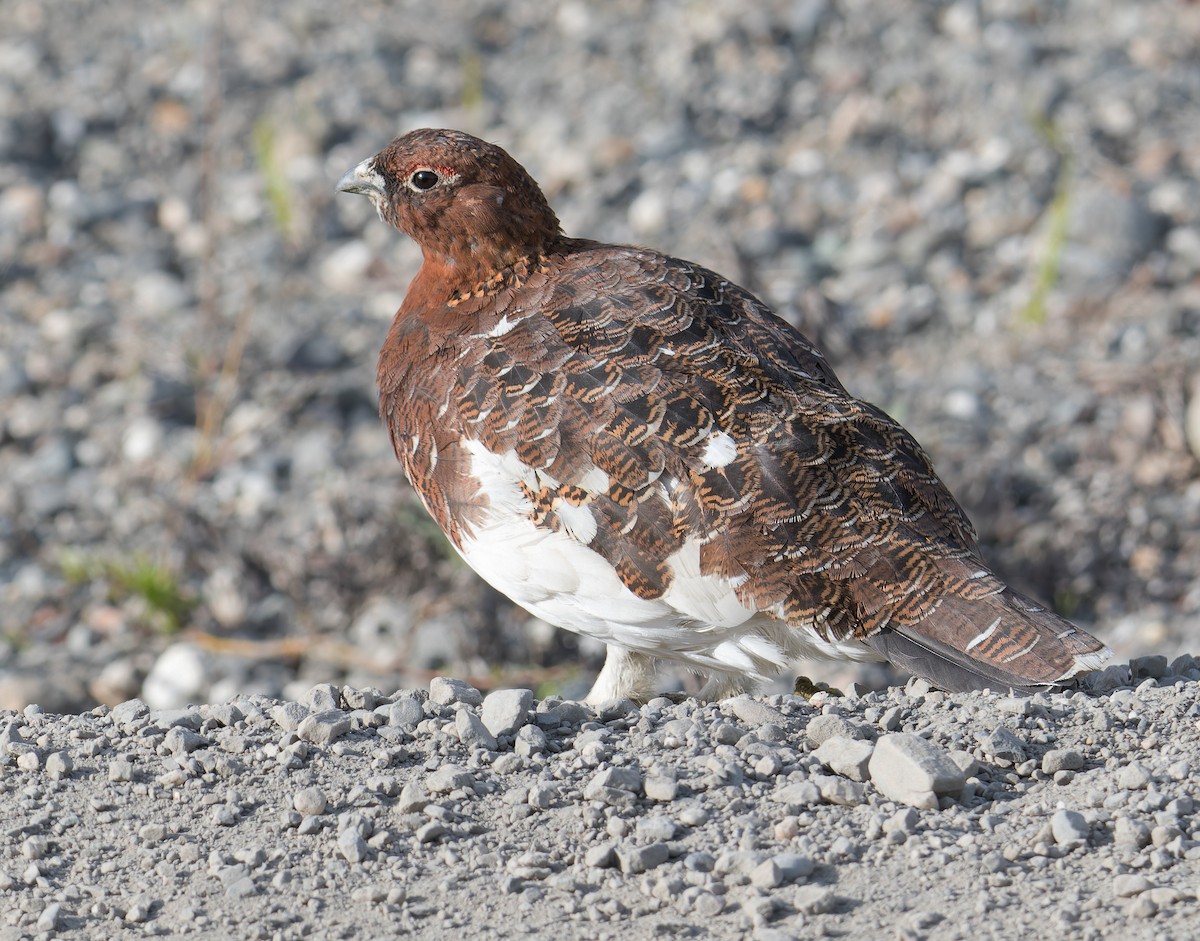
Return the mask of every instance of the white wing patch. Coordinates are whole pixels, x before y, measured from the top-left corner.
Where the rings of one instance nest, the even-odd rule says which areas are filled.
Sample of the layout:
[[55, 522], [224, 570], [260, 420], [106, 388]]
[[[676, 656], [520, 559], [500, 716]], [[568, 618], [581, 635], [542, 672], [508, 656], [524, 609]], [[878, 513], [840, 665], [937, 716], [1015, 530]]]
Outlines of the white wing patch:
[[737, 445], [735, 440], [726, 432], [718, 430], [712, 433], [707, 440], [704, 450], [701, 455], [701, 461], [713, 468], [722, 468], [731, 463], [737, 456]]
[[578, 486], [588, 492], [600, 494], [606, 493], [611, 485], [611, 480], [608, 474], [599, 468], [593, 466], [578, 480]]
[[494, 338], [502, 336], [512, 330], [516, 323], [510, 320], [506, 314], [487, 332], [486, 336]]
[[589, 545], [597, 533], [597, 522], [591, 509], [586, 505], [576, 505], [559, 499], [554, 508], [566, 532], [583, 545]]

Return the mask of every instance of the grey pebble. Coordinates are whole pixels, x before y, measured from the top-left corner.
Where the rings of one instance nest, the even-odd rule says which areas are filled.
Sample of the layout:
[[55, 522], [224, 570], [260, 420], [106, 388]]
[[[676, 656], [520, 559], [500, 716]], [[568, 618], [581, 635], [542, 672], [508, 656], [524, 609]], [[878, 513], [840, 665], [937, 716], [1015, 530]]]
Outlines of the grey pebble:
[[458, 711], [455, 717], [455, 724], [458, 737], [462, 744], [470, 748], [480, 748], [490, 751], [494, 751], [499, 747], [495, 736], [486, 726], [482, 720], [468, 709], [464, 708]]
[[652, 841], [668, 842], [676, 836], [677, 826], [675, 822], [669, 818], [661, 815], [651, 815], [644, 817], [640, 817], [635, 826], [635, 831], [640, 838]]
[[518, 730], [514, 744], [514, 750], [516, 755], [523, 758], [528, 758], [545, 752], [548, 747], [548, 740], [543, 730], [535, 725], [525, 725]]
[[1113, 835], [1114, 843], [1120, 846], [1132, 847], [1138, 850], [1145, 847], [1151, 842], [1151, 828], [1146, 822], [1123, 815], [1115, 817], [1113, 824]]
[[917, 735], [910, 733], [889, 733], [878, 740], [870, 761], [869, 770], [872, 783], [887, 797], [923, 809], [936, 809], [938, 796], [955, 796], [961, 793], [965, 778], [962, 771], [943, 750]]
[[1017, 735], [1005, 725], [1000, 725], [989, 734], [981, 738], [981, 744], [985, 753], [993, 758], [1015, 765], [1025, 760], [1026, 756], [1025, 745]]
[[332, 744], [349, 732], [351, 727], [350, 717], [344, 712], [336, 708], [318, 713], [309, 714], [299, 723], [295, 730], [297, 735], [303, 740], [318, 745]]
[[584, 788], [584, 796], [585, 800], [597, 800], [605, 803], [623, 806], [631, 806], [642, 789], [643, 781], [641, 773], [632, 768], [610, 767], [594, 775]]
[[584, 860], [586, 865], [593, 868], [608, 868], [616, 865], [617, 860], [615, 844], [607, 842], [589, 847], [585, 853]]
[[869, 763], [875, 747], [873, 742], [839, 735], [834, 735], [824, 740], [815, 752], [816, 758], [829, 769], [856, 782], [866, 782], [869, 777]]
[[812, 780], [818, 787], [822, 800], [828, 803], [846, 806], [856, 806], [862, 804], [866, 800], [864, 784], [835, 775], [815, 775]]
[[777, 710], [755, 699], [745, 696], [739, 696], [725, 701], [722, 706], [730, 711], [738, 720], [751, 728], [768, 724], [781, 726], [786, 724], [785, 716]]
[[285, 732], [293, 732], [297, 730], [301, 722], [309, 716], [311, 711], [299, 702], [289, 701], [278, 704], [268, 712], [272, 720]]
[[1084, 765], [1084, 760], [1081, 753], [1073, 749], [1064, 748], [1047, 751], [1043, 756], [1041, 766], [1044, 773], [1053, 775], [1060, 771], [1076, 771], [1082, 769]]
[[1128, 790], [1143, 790], [1153, 781], [1153, 777], [1145, 767], [1137, 762], [1132, 762], [1121, 769], [1117, 776], [1117, 787]]
[[1155, 888], [1154, 883], [1140, 873], [1129, 873], [1115, 876], [1112, 881], [1113, 894], [1119, 898], [1126, 898], [1133, 897]]
[[770, 799], [785, 806], [785, 812], [791, 814], [797, 813], [804, 809], [821, 801], [821, 791], [817, 784], [810, 780], [785, 784], [771, 792]]
[[127, 782], [132, 780], [134, 776], [134, 767], [132, 762], [126, 759], [117, 759], [110, 762], [108, 766], [108, 779], [112, 782]]
[[422, 701], [415, 694], [404, 694], [399, 696], [392, 702], [378, 705], [373, 712], [383, 717], [388, 725], [411, 730], [415, 728], [425, 717]]
[[679, 792], [679, 783], [675, 777], [661, 774], [651, 774], [646, 777], [643, 784], [644, 793], [647, 799], [659, 802], [670, 802], [675, 800]]
[[797, 911], [811, 915], [830, 913], [840, 902], [832, 886], [812, 885], [805, 885], [796, 890], [790, 901]]
[[118, 704], [110, 711], [109, 716], [113, 723], [129, 731], [134, 729], [149, 716], [150, 711], [145, 702], [139, 699], [132, 699]]
[[415, 836], [418, 843], [425, 844], [439, 841], [448, 834], [448, 830], [445, 825], [438, 821], [431, 821], [417, 828]]
[[670, 857], [669, 847], [664, 842], [654, 842], [649, 844], [640, 846], [621, 846], [616, 850], [619, 866], [622, 872], [629, 874], [635, 874], [645, 872], [665, 863]]
[[183, 725], [175, 725], [168, 730], [163, 741], [163, 746], [173, 754], [186, 754], [208, 746], [212, 744], [211, 740], [207, 737], [202, 735]]
[[357, 863], [362, 862], [370, 854], [370, 849], [363, 835], [356, 828], [348, 828], [343, 830], [338, 834], [337, 843], [338, 851], [348, 862]]
[[429, 697], [431, 702], [441, 705], [451, 705], [455, 703], [462, 703], [469, 706], [477, 706], [481, 705], [483, 698], [479, 691], [464, 681], [450, 677], [438, 676], [430, 680]]
[[431, 794], [437, 795], [445, 794], [458, 789], [469, 789], [473, 788], [475, 780], [473, 775], [468, 771], [454, 765], [446, 764], [426, 776], [423, 782], [424, 788]]
[[500, 689], [490, 693], [482, 699], [481, 719], [483, 724], [492, 735], [497, 737], [515, 734], [527, 721], [534, 700], [532, 691], [527, 689]]
[[808, 723], [806, 729], [806, 735], [809, 741], [814, 747], [818, 747], [831, 738], [838, 736], [850, 739], [862, 738], [860, 727], [841, 716], [833, 714], [823, 714], [813, 717]]
[[546, 809], [552, 806], [559, 797], [559, 787], [551, 782], [539, 782], [530, 787], [526, 800], [529, 806], [539, 809]]
[[1055, 842], [1061, 845], [1069, 845], [1086, 842], [1090, 834], [1090, 827], [1082, 814], [1071, 810], [1061, 809], [1052, 814], [1050, 825]]
[[50, 902], [43, 908], [36, 921], [36, 926], [38, 931], [47, 933], [54, 932], [58, 929], [62, 907], [60, 903], [56, 902]]
[[304, 816], [311, 816], [323, 814], [327, 806], [327, 798], [325, 793], [320, 787], [311, 786], [297, 791], [293, 796], [292, 805], [295, 810]]

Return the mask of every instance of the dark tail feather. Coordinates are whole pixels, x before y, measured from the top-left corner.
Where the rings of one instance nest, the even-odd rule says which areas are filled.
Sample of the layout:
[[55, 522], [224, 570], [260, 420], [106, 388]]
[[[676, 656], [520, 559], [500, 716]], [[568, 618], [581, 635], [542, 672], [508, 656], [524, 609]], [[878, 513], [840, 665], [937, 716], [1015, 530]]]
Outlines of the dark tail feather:
[[951, 596], [943, 598], [934, 612], [916, 625], [889, 627], [866, 639], [884, 658], [924, 679], [936, 687], [951, 692], [984, 688], [1025, 693], [1067, 684], [1077, 674], [1099, 668], [1112, 653], [1104, 644], [1077, 626], [1008, 588], [986, 598], [971, 600]]

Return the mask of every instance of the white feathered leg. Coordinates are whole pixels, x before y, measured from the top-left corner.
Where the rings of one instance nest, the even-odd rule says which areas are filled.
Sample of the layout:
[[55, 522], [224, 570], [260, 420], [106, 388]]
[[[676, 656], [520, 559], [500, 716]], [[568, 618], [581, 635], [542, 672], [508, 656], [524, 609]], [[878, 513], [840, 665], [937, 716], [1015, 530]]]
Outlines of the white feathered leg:
[[624, 699], [644, 702], [653, 697], [655, 673], [654, 658], [622, 647], [608, 645], [605, 663], [585, 701], [593, 706]]

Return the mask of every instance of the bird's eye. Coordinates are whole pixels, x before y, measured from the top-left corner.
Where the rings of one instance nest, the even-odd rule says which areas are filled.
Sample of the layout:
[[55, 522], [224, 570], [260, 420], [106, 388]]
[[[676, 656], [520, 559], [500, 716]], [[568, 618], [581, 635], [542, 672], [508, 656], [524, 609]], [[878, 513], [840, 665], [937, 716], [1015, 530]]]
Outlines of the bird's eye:
[[424, 191], [431, 189], [437, 185], [440, 181], [439, 174], [433, 170], [425, 169], [421, 169], [416, 171], [410, 176], [409, 181], [412, 187], [417, 190]]

